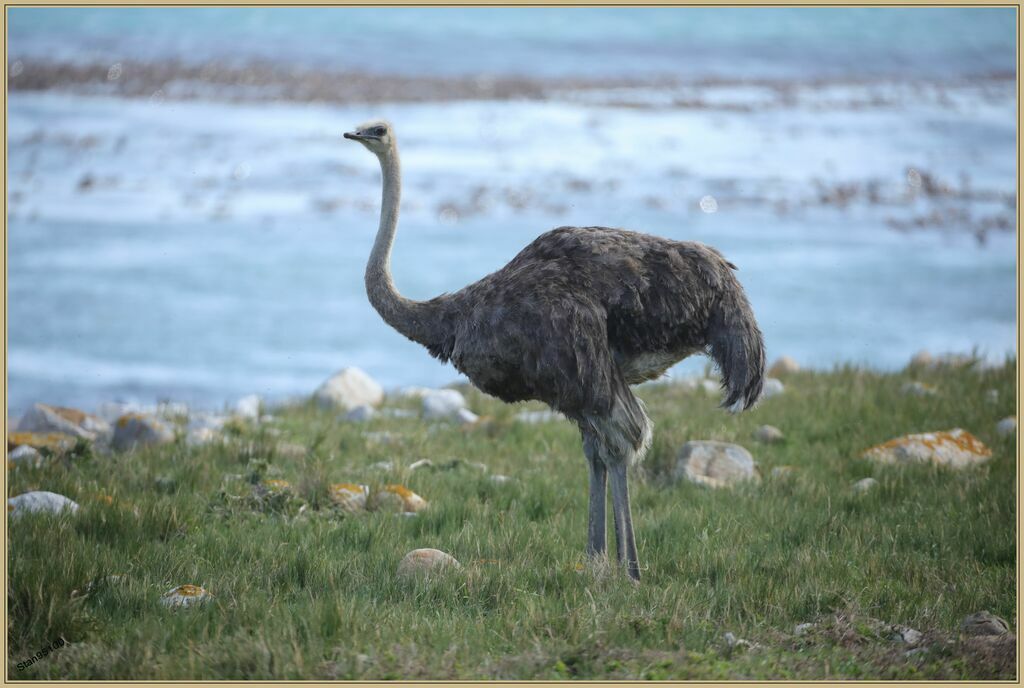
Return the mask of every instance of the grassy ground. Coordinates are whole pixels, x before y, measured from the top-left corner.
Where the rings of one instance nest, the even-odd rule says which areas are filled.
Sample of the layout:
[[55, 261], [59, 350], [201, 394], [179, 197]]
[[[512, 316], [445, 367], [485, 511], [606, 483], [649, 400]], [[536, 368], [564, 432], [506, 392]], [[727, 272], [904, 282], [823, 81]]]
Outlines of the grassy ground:
[[[717, 409], [713, 397], [666, 383], [640, 389], [657, 427], [651, 456], [632, 481], [633, 510], [644, 579], [630, 586], [623, 574], [582, 566], [588, 481], [577, 433], [566, 421], [530, 426], [512, 420], [518, 410], [472, 391], [469, 406], [492, 419], [469, 430], [410, 418], [377, 418], [365, 424], [347, 423], [311, 406], [277, 410], [272, 424], [236, 427], [229, 441], [192, 449], [184, 443], [114, 456], [82, 448], [43, 467], [8, 470], [9, 495], [40, 488], [64, 494], [83, 505], [74, 517], [27, 516], [9, 525], [8, 669], [11, 679], [355, 679], [422, 678], [639, 679], [1014, 678], [1016, 640], [976, 641], [957, 638], [964, 615], [987, 609], [1015, 625], [1015, 437], [997, 437], [994, 423], [1016, 411], [1013, 362], [998, 370], [949, 369], [884, 375], [853, 369], [789, 375], [786, 392], [735, 418]], [[925, 466], [877, 467], [857, 457], [864, 448], [901, 434], [963, 426], [995, 452], [987, 466], [958, 473]], [[754, 453], [764, 475], [763, 483], [724, 491], [670, 482], [667, 477], [678, 447], [689, 438], [740, 442]], [[431, 502], [415, 519], [383, 512], [347, 515], [331, 507], [326, 486], [334, 482], [403, 483]], [[463, 573], [412, 585], [395, 577], [401, 556], [417, 547], [437, 547], [464, 564]], [[183, 583], [201, 584], [216, 596], [205, 606], [172, 612], [158, 603], [165, 590]], [[249, 480], [287, 479], [297, 492], [293, 498], [253, 500]], [[892, 640], [889, 625], [907, 625], [924, 633], [923, 651], [907, 656], [908, 647]], [[765, 422], [784, 430], [785, 443], [759, 446], [751, 432]], [[15, 665], [60, 637], [67, 644], [23, 671]], [[899, 387], [914, 378], [936, 386], [936, 396], [906, 396]], [[851, 493], [851, 482], [872, 475], [881, 485], [866, 496]], [[89, 595], [71, 593], [112, 574], [127, 574], [122, 583], [97, 584]], [[495, 485], [472, 461], [517, 480]], [[410, 462], [431, 457], [436, 468], [408, 471]], [[726, 631], [758, 645], [729, 648]], [[790, 477], [771, 477], [773, 466], [794, 466]], [[303, 444], [305, 456], [281, 449], [282, 442]], [[383, 459], [396, 462], [391, 471], [370, 468]], [[801, 636], [793, 628], [806, 621], [816, 625]]]

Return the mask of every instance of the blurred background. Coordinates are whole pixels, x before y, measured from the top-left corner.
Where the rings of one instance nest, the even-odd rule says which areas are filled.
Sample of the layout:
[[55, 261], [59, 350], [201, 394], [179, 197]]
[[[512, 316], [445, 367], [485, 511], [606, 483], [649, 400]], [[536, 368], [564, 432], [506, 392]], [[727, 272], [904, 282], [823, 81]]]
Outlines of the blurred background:
[[[388, 328], [366, 302], [362, 272], [377, 226], [380, 184], [376, 159], [340, 134], [377, 115], [392, 119], [402, 148], [405, 195], [393, 262], [397, 287], [412, 299], [453, 291], [503, 265], [539, 233], [559, 225], [608, 225], [713, 244], [735, 263], [766, 336], [769, 359], [785, 354], [812, 368], [852, 362], [886, 370], [902, 367], [916, 351], [975, 352], [994, 361], [1016, 351], [1016, 16], [1010, 8], [11, 8], [8, 12], [8, 395], [12, 415], [36, 401], [90, 409], [105, 401], [178, 401], [214, 409], [252, 392], [272, 400], [307, 394], [341, 366], [358, 365], [387, 387], [446, 384], [458, 374]], [[698, 356], [672, 372], [678, 377], [705, 365]]]

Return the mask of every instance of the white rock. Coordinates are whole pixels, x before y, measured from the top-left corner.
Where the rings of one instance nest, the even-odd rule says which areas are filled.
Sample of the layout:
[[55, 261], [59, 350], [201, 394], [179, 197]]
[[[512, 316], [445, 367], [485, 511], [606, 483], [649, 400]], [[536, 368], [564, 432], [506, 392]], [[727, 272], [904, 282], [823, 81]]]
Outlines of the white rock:
[[347, 411], [361, 405], [378, 406], [383, 400], [384, 396], [382, 387], [362, 370], [353, 366], [340, 371], [324, 382], [314, 393], [314, 397], [321, 406], [340, 408]]
[[254, 394], [250, 394], [239, 399], [234, 406], [234, 414], [240, 417], [253, 420], [258, 420], [260, 416], [260, 409], [262, 402], [261, 396]]
[[407, 512], [418, 512], [428, 507], [428, 502], [421, 496], [401, 485], [386, 485], [370, 494], [367, 501], [367, 509], [371, 511], [389, 511], [398, 513]]
[[489, 477], [490, 481], [496, 484], [505, 484], [513, 482], [515, 479], [509, 476], [504, 475], [500, 474], [494, 474]]
[[544, 410], [530, 411], [528, 410], [517, 413], [515, 417], [515, 421], [530, 424], [538, 424], [552, 422], [564, 419], [564, 415], [551, 410]]
[[678, 453], [672, 475], [673, 479], [678, 480], [684, 477], [693, 482], [713, 487], [723, 487], [749, 480], [760, 480], [753, 457], [746, 449], [738, 445], [715, 441], [691, 441], [684, 444]]
[[999, 436], [1006, 436], [1014, 434], [1017, 428], [1017, 422], [1015, 417], [1006, 417], [998, 422], [996, 426], [996, 431]]
[[774, 443], [781, 442], [784, 438], [783, 433], [776, 427], [769, 425], [762, 425], [755, 431], [754, 436], [757, 441], [765, 443]]
[[189, 446], [203, 446], [217, 440], [220, 436], [216, 430], [208, 427], [189, 428], [186, 433], [186, 441]]
[[901, 392], [906, 395], [917, 396], [934, 396], [937, 392], [933, 386], [917, 381], [910, 381], [905, 383], [901, 387]]
[[369, 487], [363, 484], [341, 483], [330, 485], [329, 491], [330, 497], [332, 502], [344, 510], [353, 513], [365, 510], [366, 506], [367, 498], [369, 494]]
[[798, 636], [802, 636], [806, 634], [814, 628], [815, 624], [811, 622], [804, 622], [796, 625], [794, 630], [794, 634]]
[[111, 427], [102, 419], [71, 408], [51, 406], [44, 404], [36, 403], [22, 417], [18, 423], [19, 431], [38, 433], [60, 433], [94, 441], [101, 434], [109, 433]]
[[905, 643], [908, 645], [913, 646], [917, 645], [923, 638], [923, 634], [915, 629], [908, 627], [901, 627], [896, 629], [894, 640]]
[[767, 376], [775, 377], [798, 372], [800, 368], [799, 364], [792, 358], [788, 356], [782, 356], [775, 361], [770, 367], [767, 372]]
[[452, 418], [462, 409], [466, 407], [466, 402], [464, 396], [456, 390], [450, 389], [433, 390], [422, 397], [422, 407], [423, 417], [428, 420]]
[[435, 391], [431, 388], [411, 386], [402, 388], [395, 392], [394, 395], [399, 398], [421, 398]]
[[878, 481], [871, 477], [867, 477], [853, 483], [851, 487], [852, 491], [860, 494], [864, 494], [872, 490], [878, 485]]
[[764, 380], [761, 398], [767, 399], [782, 394], [785, 390], [784, 384], [777, 378], [768, 377]]
[[62, 495], [46, 491], [31, 491], [8, 499], [8, 515], [13, 518], [32, 512], [46, 512], [58, 514], [67, 509], [73, 513], [77, 511], [79, 506], [76, 502]]
[[463, 425], [471, 425], [475, 423], [479, 420], [479, 416], [466, 408], [462, 408], [455, 412], [455, 420]]
[[991, 458], [992, 452], [983, 443], [968, 432], [959, 428], [948, 431], [915, 434], [899, 437], [870, 448], [863, 453], [863, 457], [882, 463], [930, 463], [959, 469], [984, 462]]
[[364, 404], [352, 409], [345, 414], [345, 419], [349, 421], [358, 422], [364, 422], [373, 418], [375, 414], [374, 407]]
[[452, 556], [440, 550], [429, 548], [424, 548], [411, 551], [400, 562], [397, 571], [398, 576], [407, 578], [415, 576], [423, 576], [427, 579], [432, 575], [449, 570], [458, 570], [462, 568], [460, 563]]
[[409, 466], [409, 470], [412, 471], [422, 468], [433, 468], [434, 464], [430, 459], [421, 459], [414, 462]]
[[143, 446], [163, 444], [173, 441], [174, 437], [173, 431], [156, 418], [132, 413], [121, 417], [114, 423], [114, 433], [111, 442], [112, 448], [119, 451], [128, 451]]
[[8, 455], [8, 460], [19, 465], [32, 465], [37, 466], [42, 463], [42, 455], [33, 447], [26, 445], [21, 445], [12, 450]]
[[189, 584], [176, 586], [163, 595], [161, 599], [161, 604], [170, 608], [186, 608], [191, 606], [203, 604], [211, 599], [212, 595], [202, 587]]

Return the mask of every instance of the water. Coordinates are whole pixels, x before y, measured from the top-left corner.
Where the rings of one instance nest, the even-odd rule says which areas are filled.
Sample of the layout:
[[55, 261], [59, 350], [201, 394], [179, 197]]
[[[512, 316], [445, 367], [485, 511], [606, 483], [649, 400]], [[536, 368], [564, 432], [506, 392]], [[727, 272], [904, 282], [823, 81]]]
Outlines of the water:
[[172, 58], [185, 61], [228, 59], [243, 63], [250, 59], [381, 72], [418, 73], [514, 73], [530, 75], [635, 74], [774, 76], [901, 74], [947, 76], [1016, 69], [1013, 8], [453, 8], [208, 8], [12, 8], [10, 15], [10, 50], [12, 55], [66, 59]]
[[[415, 71], [396, 60], [395, 43], [411, 46], [418, 70], [438, 74], [481, 69], [556, 74], [740, 73], [752, 59], [762, 75], [836, 73], [859, 78], [797, 88], [784, 102], [769, 88], [731, 85], [562, 93], [539, 102], [446, 101], [368, 106], [121, 99], [48, 92], [13, 92], [9, 98], [8, 340], [9, 406], [16, 412], [36, 400], [91, 408], [110, 399], [173, 399], [213, 407], [254, 391], [271, 399], [307, 394], [337, 368], [357, 364], [388, 387], [446, 384], [457, 374], [384, 325], [365, 299], [362, 272], [376, 230], [380, 180], [375, 159], [339, 133], [382, 112], [394, 121], [402, 147], [405, 197], [393, 265], [399, 289], [414, 299], [454, 290], [501, 266], [536, 235], [553, 226], [603, 224], [714, 244], [735, 262], [766, 336], [770, 357], [787, 354], [812, 367], [851, 362], [887, 369], [901, 367], [916, 350], [979, 352], [995, 360], [1015, 350], [1015, 232], [993, 230], [979, 242], [972, 232], [987, 222], [1015, 223], [1015, 82], [963, 77], [1013, 65], [1013, 28], [1003, 10], [605, 10], [308, 9], [72, 10], [15, 8], [11, 15], [11, 55], [60, 59], [201, 59], [214, 54], [401, 72]], [[922, 178], [951, 185], [950, 192], [927, 194]], [[828, 194], [852, 188], [852, 197], [839, 203]], [[701, 357], [673, 372], [678, 375], [704, 365]]]

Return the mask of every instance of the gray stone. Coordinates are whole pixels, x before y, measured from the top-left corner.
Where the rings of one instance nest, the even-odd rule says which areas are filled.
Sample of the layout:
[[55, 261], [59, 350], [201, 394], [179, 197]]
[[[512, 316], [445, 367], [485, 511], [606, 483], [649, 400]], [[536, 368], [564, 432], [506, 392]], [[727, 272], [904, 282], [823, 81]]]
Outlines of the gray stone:
[[761, 398], [766, 399], [782, 394], [785, 390], [784, 384], [776, 378], [769, 377], [764, 380]]
[[1003, 619], [994, 615], [987, 611], [982, 611], [970, 615], [964, 618], [961, 625], [961, 632], [967, 635], [976, 636], [984, 636], [1001, 635], [1007, 633], [1009, 629], [1008, 623]]
[[375, 411], [373, 407], [363, 404], [352, 409], [345, 414], [345, 419], [349, 421], [358, 422], [364, 422], [373, 418], [375, 414]]
[[915, 646], [919, 644], [923, 638], [923, 634], [915, 629], [908, 627], [898, 627], [893, 639], [911, 646]]
[[410, 551], [398, 565], [397, 573], [400, 577], [409, 578], [416, 576], [427, 578], [447, 570], [458, 570], [462, 568], [460, 563], [452, 556], [440, 550], [429, 548], [424, 548]]
[[321, 406], [339, 408], [348, 411], [362, 405], [377, 406], [383, 401], [384, 396], [382, 387], [361, 369], [353, 367], [349, 367], [342, 370], [332, 376], [321, 385], [314, 393], [314, 398]]
[[21, 445], [12, 450], [8, 455], [8, 460], [18, 465], [30, 465], [37, 466], [42, 463], [42, 456], [39, 451], [33, 447], [26, 445]]
[[998, 435], [1003, 437], [1011, 435], [1015, 433], [1017, 428], [1017, 422], [1015, 417], [1006, 417], [998, 422], [996, 426], [996, 431]]
[[675, 480], [685, 478], [693, 482], [713, 487], [723, 487], [749, 480], [760, 480], [753, 457], [746, 449], [738, 445], [716, 441], [691, 441], [684, 444], [678, 453], [672, 475]]
[[37, 512], [58, 514], [66, 510], [77, 512], [79, 505], [72, 500], [62, 495], [47, 491], [30, 491], [8, 499], [8, 516], [13, 519], [28, 513]]
[[754, 432], [754, 438], [758, 441], [764, 443], [774, 443], [781, 442], [784, 438], [783, 433], [776, 427], [769, 425], [762, 425]]
[[132, 413], [120, 417], [114, 424], [114, 432], [110, 447], [119, 451], [129, 451], [139, 447], [169, 443], [174, 439], [174, 432], [160, 421], [152, 417]]
[[471, 425], [475, 423], [479, 420], [479, 416], [468, 409], [463, 408], [456, 411], [454, 418], [456, 421], [462, 425]]

